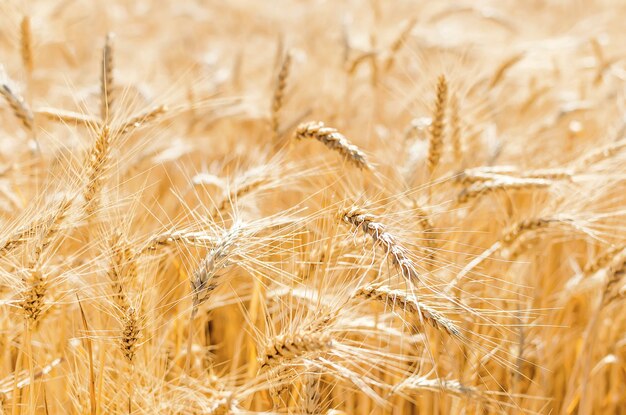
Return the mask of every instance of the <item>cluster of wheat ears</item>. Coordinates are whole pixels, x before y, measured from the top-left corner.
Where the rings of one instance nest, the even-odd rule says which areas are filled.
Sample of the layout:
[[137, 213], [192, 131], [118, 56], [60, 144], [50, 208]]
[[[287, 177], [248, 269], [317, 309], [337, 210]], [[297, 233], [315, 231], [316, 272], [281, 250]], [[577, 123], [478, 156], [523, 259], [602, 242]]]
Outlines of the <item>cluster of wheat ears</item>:
[[0, 3], [0, 414], [6, 414], [501, 414], [623, 414], [626, 407], [626, 208], [626, 34], [623, 30], [626, 5], [618, 1], [303, 1], [71, 1], [21, 2]]

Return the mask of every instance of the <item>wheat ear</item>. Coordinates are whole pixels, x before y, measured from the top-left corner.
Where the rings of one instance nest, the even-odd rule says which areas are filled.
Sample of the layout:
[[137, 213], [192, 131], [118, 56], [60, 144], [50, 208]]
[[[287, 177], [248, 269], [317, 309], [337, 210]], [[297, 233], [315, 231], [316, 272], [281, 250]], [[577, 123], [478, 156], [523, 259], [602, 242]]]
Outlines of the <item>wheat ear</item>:
[[282, 334], [270, 339], [267, 343], [259, 359], [260, 366], [262, 370], [275, 367], [289, 363], [307, 356], [316, 356], [324, 353], [331, 349], [333, 345], [333, 341], [330, 334], [318, 330], [312, 331], [303, 330], [292, 333]]
[[37, 262], [50, 245], [54, 239], [59, 233], [64, 223], [73, 204], [73, 199], [70, 197], [64, 197], [53, 211], [53, 213], [44, 225], [43, 230], [42, 230], [39, 243], [35, 246], [34, 253], [34, 261]]
[[610, 264], [612, 259], [621, 251], [625, 249], [625, 246], [611, 246], [595, 258], [584, 267], [583, 272], [588, 275], [594, 274], [594, 273]]
[[107, 124], [101, 130], [89, 154], [87, 162], [87, 182], [83, 193], [85, 213], [90, 214], [96, 210], [97, 205], [96, 203], [98, 194], [102, 186], [103, 180], [103, 176], [109, 156], [111, 144], [110, 130]]
[[121, 349], [124, 356], [129, 363], [132, 363], [136, 353], [141, 333], [140, 329], [138, 316], [136, 310], [132, 307], [128, 307], [125, 311], [123, 321], [123, 325], [122, 336], [120, 342]]
[[432, 175], [440, 162], [442, 151], [445, 126], [445, 120], [447, 103], [448, 85], [445, 77], [442, 73], [438, 79], [437, 88], [437, 92], [434, 107], [434, 113], [432, 122], [429, 131], [430, 135], [429, 140], [429, 146], [427, 163], [429, 174]]
[[101, 118], [104, 122], [108, 122], [112, 107], [113, 99], [114, 79], [113, 72], [114, 68], [113, 53], [113, 49], [114, 33], [108, 33], [105, 38], [105, 42], [102, 53], [101, 71], [101, 107], [100, 114]]
[[416, 296], [400, 290], [394, 290], [388, 287], [378, 284], [369, 284], [356, 290], [354, 297], [359, 298], [375, 300], [387, 305], [392, 311], [397, 313], [398, 309], [419, 317], [420, 321], [422, 320], [426, 322], [436, 329], [441, 330], [454, 337], [462, 338], [460, 329], [450, 320], [442, 314], [423, 302], [418, 300]]
[[405, 44], [417, 22], [417, 18], [411, 18], [397, 36], [391, 44], [388, 51], [384, 69], [387, 71], [391, 70], [395, 62], [395, 57], [402, 47]]
[[408, 250], [398, 243], [393, 235], [387, 231], [385, 225], [376, 221], [376, 217], [372, 214], [366, 213], [355, 207], [353, 207], [339, 215], [344, 222], [357, 228], [361, 228], [363, 232], [371, 237], [375, 245], [381, 246], [387, 254], [391, 256], [393, 265], [399, 269], [403, 277], [408, 281], [414, 284], [418, 283], [420, 279], [416, 269], [416, 265], [408, 256]]
[[406, 379], [400, 384], [395, 387], [393, 391], [400, 392], [420, 392], [424, 391], [443, 392], [462, 397], [469, 397], [475, 399], [484, 399], [483, 394], [481, 391], [473, 387], [465, 386], [457, 380], [431, 379], [424, 376], [413, 376]]
[[541, 179], [533, 179], [509, 178], [505, 179], [498, 177], [496, 180], [481, 182], [475, 184], [461, 191], [457, 198], [457, 204], [464, 204], [490, 193], [505, 191], [520, 191], [533, 189], [550, 187], [553, 184], [552, 181]]
[[323, 122], [308, 122], [299, 125], [296, 130], [295, 139], [314, 139], [320, 141], [329, 148], [336, 151], [344, 157], [349, 162], [359, 168], [370, 170], [372, 169], [371, 165], [368, 163], [366, 155], [356, 146], [352, 144], [340, 133], [336, 129], [324, 126]]
[[143, 127], [147, 124], [156, 120], [160, 117], [167, 112], [168, 108], [164, 105], [160, 105], [141, 113], [140, 113], [132, 117], [127, 120], [117, 129], [120, 135], [128, 134], [139, 128]]
[[223, 281], [223, 275], [218, 275], [219, 271], [228, 266], [229, 259], [232, 249], [243, 234], [241, 224], [235, 223], [231, 229], [224, 235], [201, 261], [198, 267], [194, 272], [191, 282], [192, 294], [192, 319], [197, 313], [199, 306], [209, 299], [214, 290], [220, 286]]
[[28, 16], [24, 16], [21, 22], [20, 29], [20, 41], [22, 62], [25, 69], [29, 77], [32, 73], [34, 65], [33, 61], [32, 44], [32, 40], [30, 19]]
[[277, 143], [279, 139], [280, 121], [279, 115], [284, 103], [285, 92], [287, 87], [287, 80], [288, 80], [291, 62], [291, 53], [287, 52], [283, 58], [277, 78], [272, 100], [271, 111], [271, 125], [274, 143]]
[[323, 398], [321, 392], [321, 388], [322, 370], [316, 366], [308, 365], [307, 370], [302, 381], [300, 401], [300, 409], [302, 414], [311, 415], [318, 414], [322, 409], [322, 402]]
[[43, 117], [50, 120], [65, 123], [70, 123], [92, 127], [100, 129], [102, 128], [99, 118], [85, 114], [53, 108], [45, 107], [35, 109], [35, 115]]
[[45, 277], [39, 269], [32, 269], [27, 271], [29, 275], [23, 279], [28, 288], [22, 295], [20, 305], [23, 310], [28, 321], [33, 325], [38, 322], [38, 320], [42, 313], [45, 302], [44, 296], [45, 297], [47, 289], [47, 282]]
[[4, 98], [13, 111], [14, 115], [19, 119], [27, 130], [31, 132], [34, 130], [34, 119], [32, 111], [25, 101], [23, 97], [14, 90], [5, 80], [0, 85], [0, 93]]

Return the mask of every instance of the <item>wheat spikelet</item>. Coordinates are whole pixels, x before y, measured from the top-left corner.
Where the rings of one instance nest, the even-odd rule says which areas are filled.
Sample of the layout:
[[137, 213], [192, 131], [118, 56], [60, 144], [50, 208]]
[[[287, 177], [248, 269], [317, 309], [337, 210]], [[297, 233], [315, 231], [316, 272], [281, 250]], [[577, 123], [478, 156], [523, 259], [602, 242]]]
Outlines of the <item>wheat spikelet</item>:
[[120, 135], [128, 134], [139, 128], [140, 128], [162, 116], [168, 110], [166, 106], [162, 105], [159, 105], [145, 112], [136, 115], [130, 118], [123, 123], [117, 130]]
[[98, 118], [89, 115], [53, 108], [45, 107], [41, 107], [35, 110], [35, 116], [40, 116], [53, 121], [82, 125], [98, 129], [102, 128], [100, 121]]
[[243, 230], [240, 223], [235, 223], [215, 245], [209, 252], [206, 257], [201, 260], [199, 265], [194, 272], [191, 282], [193, 304], [192, 305], [192, 316], [196, 315], [199, 306], [209, 299], [214, 290], [220, 286], [223, 280], [223, 276], [217, 274], [228, 265], [231, 251], [239, 239], [243, 234]]
[[128, 307], [125, 312], [123, 320], [123, 325], [122, 336], [120, 340], [120, 346], [124, 356], [129, 363], [132, 363], [136, 353], [141, 333], [139, 326], [139, 322], [136, 310], [132, 307]]
[[453, 94], [450, 101], [450, 141], [452, 149], [453, 160], [457, 165], [462, 163], [463, 159], [463, 144], [461, 134], [461, 126], [459, 102], [457, 94]]
[[113, 69], [114, 71], [113, 50], [114, 33], [108, 33], [105, 38], [105, 43], [102, 51], [101, 72], [101, 83], [100, 87], [101, 97], [101, 107], [100, 111], [101, 121], [108, 122], [110, 116], [113, 100], [114, 82]]
[[110, 132], [109, 128], [106, 124], [101, 130], [89, 154], [87, 161], [87, 182], [83, 194], [85, 211], [88, 215], [94, 212], [97, 207], [97, 198], [102, 186], [103, 180], [103, 175], [105, 171], [109, 156], [111, 144]]
[[47, 290], [47, 285], [46, 278], [40, 270], [36, 269], [26, 270], [28, 276], [24, 278], [24, 282], [28, 288], [22, 295], [20, 302], [20, 306], [23, 310], [28, 321], [33, 325], [37, 323], [42, 313], [45, 302], [45, 297]]
[[32, 44], [32, 40], [30, 19], [28, 16], [24, 16], [21, 22], [20, 29], [21, 51], [22, 62], [25, 69], [28, 74], [32, 73], [34, 65], [33, 61]]
[[299, 125], [296, 130], [295, 139], [314, 139], [320, 141], [329, 148], [338, 152], [349, 162], [361, 169], [371, 170], [372, 168], [368, 162], [364, 153], [356, 146], [352, 144], [341, 134], [334, 128], [327, 127], [321, 122], [308, 122]]
[[388, 232], [383, 224], [376, 221], [376, 217], [372, 214], [366, 213], [355, 207], [352, 208], [339, 214], [342, 221], [351, 225], [358, 229], [362, 229], [363, 232], [371, 237], [375, 245], [381, 246], [384, 250], [386, 254], [391, 256], [393, 265], [399, 269], [403, 277], [408, 281], [415, 284], [419, 282], [420, 279], [413, 261], [409, 258], [407, 249], [398, 243], [393, 235]]
[[387, 305], [395, 312], [399, 309], [403, 311], [419, 317], [436, 329], [441, 330], [452, 336], [459, 338], [462, 337], [460, 329], [450, 320], [434, 309], [422, 301], [418, 301], [416, 297], [406, 292], [399, 290], [394, 290], [388, 287], [378, 284], [371, 284], [358, 288], [354, 294], [355, 298], [371, 299]]
[[303, 379], [301, 387], [301, 393], [299, 405], [302, 414], [311, 415], [321, 413], [323, 397], [321, 394], [321, 385], [322, 371], [318, 367], [309, 365]]
[[262, 370], [290, 363], [298, 359], [304, 358], [308, 356], [316, 356], [324, 353], [331, 349], [333, 345], [333, 340], [329, 334], [321, 331], [311, 331], [304, 330], [291, 333], [283, 334], [269, 339], [259, 359], [259, 363]]
[[492, 181], [479, 182], [461, 191], [457, 197], [457, 204], [464, 204], [481, 197], [482, 196], [491, 193], [503, 191], [520, 191], [527, 190], [550, 187], [552, 185], [552, 181], [541, 179], [524, 179], [510, 178], [505, 180], [500, 178]]
[[605, 250], [604, 252], [597, 256], [584, 267], [583, 272], [588, 275], [593, 274], [599, 270], [609, 265], [611, 261], [620, 251], [624, 250], [624, 246], [616, 246], [614, 245]]
[[5, 99], [13, 111], [15, 115], [22, 123], [27, 130], [32, 132], [34, 129], [34, 117], [32, 111], [25, 101], [22, 96], [17, 93], [5, 80], [0, 83], [0, 93]]
[[448, 86], [445, 76], [443, 74], [438, 78], [437, 89], [433, 119], [429, 131], [430, 133], [429, 148], [427, 160], [428, 171], [431, 176], [439, 164], [441, 157], [444, 133], [447, 102]]
[[281, 64], [276, 81], [271, 108], [271, 125], [274, 143], [277, 143], [279, 139], [280, 119], [279, 115], [284, 103], [284, 97], [287, 86], [287, 82], [291, 63], [291, 53], [287, 52], [284, 57]]

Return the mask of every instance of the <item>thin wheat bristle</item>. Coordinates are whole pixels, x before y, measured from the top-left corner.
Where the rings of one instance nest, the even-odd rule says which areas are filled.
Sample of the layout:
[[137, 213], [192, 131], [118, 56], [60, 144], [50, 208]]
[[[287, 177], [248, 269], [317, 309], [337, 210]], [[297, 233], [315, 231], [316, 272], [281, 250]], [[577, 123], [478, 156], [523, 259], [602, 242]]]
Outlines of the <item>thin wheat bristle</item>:
[[367, 159], [366, 155], [356, 146], [352, 144], [340, 133], [336, 129], [324, 126], [323, 122], [308, 122], [299, 125], [296, 130], [295, 139], [314, 139], [320, 141], [329, 148], [336, 151], [344, 157], [349, 162], [361, 169], [371, 170], [372, 168]]
[[379, 284], [369, 284], [356, 290], [354, 296], [358, 298], [370, 299], [378, 301], [390, 307], [392, 311], [397, 312], [398, 309], [422, 319], [436, 329], [441, 330], [452, 336], [459, 338], [462, 337], [460, 329], [450, 320], [427, 304], [422, 301], [418, 301], [416, 296], [400, 290], [395, 290]]
[[280, 112], [284, 104], [284, 100], [291, 63], [291, 53], [287, 52], [283, 58], [277, 78], [272, 101], [271, 110], [271, 125], [274, 143], [276, 143], [279, 138], [280, 124]]
[[271, 368], [290, 363], [298, 359], [311, 355], [315, 356], [326, 352], [333, 347], [333, 341], [329, 333], [318, 331], [302, 331], [279, 335], [269, 340], [266, 345], [259, 359], [260, 367], [263, 369]]
[[113, 53], [113, 49], [114, 33], [108, 33], [105, 38], [105, 43], [102, 51], [101, 72], [101, 86], [100, 90], [101, 94], [101, 107], [100, 112], [101, 120], [107, 123], [111, 115], [114, 89], [114, 77], [113, 72], [114, 68]]
[[386, 254], [390, 255], [392, 259], [392, 264], [400, 270], [402, 276], [408, 281], [417, 285], [420, 279], [415, 264], [408, 256], [408, 250], [398, 243], [393, 235], [387, 231], [385, 225], [376, 221], [376, 216], [365, 212], [355, 207], [353, 207], [341, 213], [340, 214], [341, 220], [361, 230], [372, 238], [374, 244], [382, 247]]
[[427, 165], [429, 174], [432, 175], [439, 164], [441, 159], [443, 144], [443, 139], [445, 131], [445, 121], [447, 104], [448, 86], [446, 78], [443, 74], [438, 77], [436, 98], [434, 106], [433, 119], [429, 130], [430, 134], [429, 147], [427, 161]]

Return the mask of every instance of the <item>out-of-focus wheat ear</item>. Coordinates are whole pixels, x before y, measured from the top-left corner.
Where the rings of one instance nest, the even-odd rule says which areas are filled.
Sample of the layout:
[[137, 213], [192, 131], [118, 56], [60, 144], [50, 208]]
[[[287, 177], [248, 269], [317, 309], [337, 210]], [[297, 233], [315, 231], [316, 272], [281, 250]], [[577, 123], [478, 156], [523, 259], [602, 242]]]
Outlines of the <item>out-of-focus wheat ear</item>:
[[19, 119], [27, 130], [32, 134], [34, 131], [34, 117], [32, 111], [22, 96], [13, 89], [6, 80], [2, 80], [0, 84], [0, 93], [4, 98], [13, 111], [14, 115]]
[[390, 255], [393, 264], [400, 272], [403, 278], [412, 284], [418, 284], [420, 280], [416, 265], [408, 256], [408, 250], [398, 243], [393, 235], [387, 231], [385, 225], [377, 221], [374, 215], [367, 213], [356, 207], [353, 207], [347, 210], [343, 211], [339, 214], [342, 221], [356, 228], [361, 230], [372, 239], [375, 246], [377, 245], [383, 248], [386, 254]]
[[356, 290], [354, 297], [359, 298], [375, 300], [387, 305], [396, 314], [399, 310], [418, 317], [421, 323], [422, 320], [438, 330], [443, 331], [449, 335], [458, 338], [463, 337], [459, 328], [450, 320], [430, 306], [422, 301], [418, 301], [417, 297], [404, 291], [398, 290], [394, 290], [388, 287], [378, 284], [369, 284]]
[[457, 197], [457, 204], [464, 204], [481, 197], [487, 194], [504, 191], [522, 191], [550, 187], [553, 183], [552, 181], [541, 179], [508, 178], [505, 180], [499, 177], [496, 180], [476, 183], [468, 188], [462, 190]]
[[573, 167], [576, 172], [584, 172], [588, 167], [601, 161], [612, 157], [626, 147], [626, 138], [619, 137], [621, 138], [617, 141], [613, 142], [599, 148], [583, 155], [580, 159], [573, 163]]
[[23, 16], [20, 27], [20, 40], [22, 63], [27, 74], [30, 79], [34, 66], [33, 58], [32, 41], [31, 25], [29, 16]]
[[34, 257], [33, 261], [36, 263], [51, 244], [56, 236], [58, 236], [64, 223], [65, 222], [73, 204], [73, 199], [69, 196], [64, 196], [53, 211], [53, 213], [45, 225], [40, 237], [39, 243], [35, 246], [34, 253]]
[[617, 245], [613, 245], [597, 256], [591, 261], [583, 267], [583, 272], [587, 275], [593, 274], [599, 270], [609, 265], [611, 261], [619, 252], [624, 250], [626, 247], [622, 245], [618, 246]]
[[384, 67], [385, 71], [391, 70], [394, 65], [396, 56], [402, 47], [406, 42], [411, 34], [411, 33], [417, 22], [417, 18], [413, 17], [406, 23], [404, 27], [397, 36], [391, 44], [388, 50], [386, 61]]
[[101, 71], [101, 109], [100, 113], [102, 121], [106, 123], [109, 120], [112, 109], [114, 86], [114, 78], [113, 73], [114, 69], [113, 52], [113, 44], [115, 35], [110, 32], [105, 36], [105, 42], [102, 53]]
[[523, 51], [510, 57], [501, 63], [497, 68], [490, 80], [488, 87], [491, 89], [498, 85], [504, 78], [506, 74], [513, 66], [519, 62], [524, 58], [525, 54]]
[[371, 165], [370, 165], [364, 152], [360, 150], [357, 146], [350, 143], [346, 137], [333, 128], [327, 127], [321, 122], [307, 122], [299, 125], [296, 130], [295, 139], [313, 139], [319, 141], [331, 150], [335, 150], [340, 154], [350, 163], [361, 169], [373, 170]]
[[90, 152], [86, 161], [87, 167], [87, 182], [83, 193], [84, 201], [84, 207], [86, 215], [90, 215], [98, 208], [98, 196], [101, 189], [104, 178], [103, 177], [109, 157], [111, 143], [110, 130], [108, 125], [104, 125], [95, 141], [94, 145]]
[[126, 360], [131, 364], [136, 354], [141, 333], [137, 312], [132, 306], [126, 309], [123, 321], [123, 326], [121, 340], [121, 350]]
[[478, 400], [484, 400], [485, 398], [480, 390], [473, 387], [466, 386], [457, 380], [434, 379], [430, 379], [424, 376], [412, 376], [402, 381], [402, 383], [396, 386], [393, 390], [397, 393], [419, 393], [425, 391], [439, 392], [448, 393], [456, 396], [475, 399]]
[[291, 333], [282, 334], [267, 340], [264, 350], [259, 358], [259, 363], [261, 370], [266, 370], [290, 363], [306, 357], [316, 357], [330, 350], [333, 346], [333, 341], [331, 335], [326, 332], [318, 330], [301, 330]]
[[427, 162], [428, 172], [432, 176], [440, 161], [442, 153], [443, 141], [445, 130], [445, 120], [447, 103], [448, 87], [447, 81], [445, 75], [441, 74], [438, 79], [436, 99], [435, 100], [432, 122], [429, 129], [430, 136], [429, 139], [429, 146]]
[[98, 129], [102, 128], [99, 118], [90, 115], [58, 109], [46, 107], [36, 108], [34, 114], [38, 117], [42, 117], [52, 121], [70, 124], [74, 124], [86, 126]]
[[45, 297], [47, 290], [47, 282], [43, 273], [38, 269], [27, 270], [27, 275], [24, 279], [24, 282], [27, 288], [23, 293], [20, 302], [20, 306], [24, 312], [27, 320], [31, 325], [35, 325], [38, 321], [43, 309], [45, 302]]
[[130, 118], [123, 123], [117, 130], [120, 135], [128, 134], [139, 128], [140, 128], [156, 120], [166, 113], [168, 109], [165, 105], [160, 105], [141, 113], [136, 115]]
[[557, 223], [573, 223], [575, 219], [565, 216], [556, 216], [552, 217], [542, 217], [525, 219], [518, 222], [506, 229], [501, 238], [501, 241], [505, 244], [511, 244], [519, 238], [519, 236], [526, 232], [532, 231], [544, 228]]
[[303, 376], [300, 395], [300, 413], [308, 415], [312, 415], [321, 413], [323, 409], [322, 400], [321, 381], [323, 372], [318, 366], [307, 365], [306, 372]]
[[280, 130], [280, 112], [284, 104], [284, 101], [291, 64], [291, 54], [288, 50], [281, 63], [274, 88], [271, 109], [271, 125], [273, 137], [273, 141], [276, 146], [280, 138], [279, 134]]
[[258, 188], [268, 181], [268, 177], [260, 176], [255, 177], [251, 177], [248, 181], [226, 193], [218, 204], [211, 210], [211, 216], [215, 218], [227, 211], [228, 208], [233, 201], [237, 201], [242, 197]]
[[457, 167], [463, 165], [463, 145], [461, 133], [461, 126], [459, 102], [458, 95], [453, 94], [450, 101], [450, 141], [454, 163]]
[[124, 313], [131, 306], [126, 295], [126, 282], [136, 281], [137, 273], [133, 255], [130, 251], [128, 244], [124, 241], [121, 233], [117, 232], [111, 237], [110, 246], [111, 255], [107, 274], [111, 288], [111, 294], [113, 301], [120, 310]]

